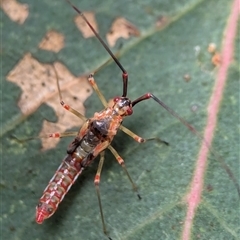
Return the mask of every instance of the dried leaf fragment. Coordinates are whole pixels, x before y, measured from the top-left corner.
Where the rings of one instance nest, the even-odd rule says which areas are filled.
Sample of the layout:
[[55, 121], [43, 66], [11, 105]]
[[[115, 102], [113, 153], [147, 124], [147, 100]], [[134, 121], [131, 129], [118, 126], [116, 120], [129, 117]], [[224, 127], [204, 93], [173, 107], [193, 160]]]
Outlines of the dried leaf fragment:
[[[76, 116], [62, 108], [59, 102], [60, 101], [57, 86], [57, 76], [60, 85], [62, 97], [65, 102], [74, 108], [77, 106], [77, 110], [83, 114], [85, 111], [83, 104], [86, 99], [90, 96], [92, 91], [86, 78], [86, 76], [76, 77], [70, 73], [68, 69], [62, 63], [54, 63], [54, 69], [53, 65], [40, 63], [28, 53], [23, 58], [7, 76], [8, 80], [17, 84], [23, 91], [19, 101], [18, 105], [24, 115], [28, 115], [34, 112], [42, 103], [46, 103], [48, 106], [52, 107], [58, 118], [57, 123], [52, 123], [44, 121], [40, 135], [46, 135], [47, 133], [58, 132], [64, 132], [68, 129], [74, 127], [80, 127], [82, 123], [82, 120], [77, 118]], [[59, 140], [42, 138], [42, 146], [43, 150], [49, 149], [55, 147]], [[56, 73], [54, 70], [55, 67]]]
[[122, 17], [118, 18], [113, 22], [113, 23], [109, 32], [107, 33], [106, 38], [110, 47], [116, 46], [115, 45], [117, 40], [122, 37], [122, 38], [127, 39], [131, 36], [140, 36], [140, 32], [137, 27]]
[[57, 53], [58, 52], [64, 47], [64, 35], [55, 31], [49, 31], [47, 33], [39, 44], [39, 48], [45, 50], [55, 52]]
[[45, 95], [51, 93], [56, 92], [56, 77], [53, 71], [51, 71], [51, 66], [47, 64], [42, 64], [32, 57], [30, 53], [27, 53], [19, 62], [14, 68], [15, 69], [11, 70], [7, 76], [7, 80], [15, 83], [21, 88], [23, 92], [18, 103], [18, 105], [24, 115], [28, 115], [34, 112], [45, 100]]
[[[77, 78], [71, 74], [65, 66], [60, 63], [55, 63], [54, 65], [58, 75], [60, 83], [61, 90], [61, 94], [64, 101], [66, 103], [74, 108], [78, 111], [83, 114], [85, 113], [85, 109], [83, 104], [87, 98], [92, 94], [92, 90], [85, 76], [79, 77]], [[83, 123], [83, 121], [70, 112], [69, 112], [62, 107], [59, 102], [59, 96], [50, 98], [47, 102], [47, 106], [48, 105], [53, 108], [59, 120], [55, 123], [50, 122], [45, 120], [41, 131], [39, 135], [43, 135], [47, 133], [52, 133], [57, 132], [64, 133], [67, 129], [75, 127], [79, 128]], [[42, 150], [50, 149], [55, 147], [60, 140], [61, 139], [46, 138], [42, 138]], [[71, 79], [64, 84], [63, 83], [63, 79]]]
[[[74, 20], [75, 23], [77, 27], [82, 33], [84, 38], [88, 38], [96, 36], [94, 34], [82, 17], [79, 15], [77, 15]], [[83, 12], [88, 21], [90, 22], [94, 29], [98, 32], [98, 26], [95, 18], [95, 14], [92, 12]]]
[[18, 23], [19, 24], [23, 24], [28, 16], [29, 14], [29, 8], [27, 4], [22, 4], [18, 2], [15, 0], [1, 0], [0, 2], [0, 6], [3, 10], [8, 16], [11, 20]]
[[155, 25], [157, 29], [161, 29], [165, 27], [169, 22], [170, 21], [168, 17], [164, 16], [160, 16], [160, 18], [159, 16], [155, 24]]

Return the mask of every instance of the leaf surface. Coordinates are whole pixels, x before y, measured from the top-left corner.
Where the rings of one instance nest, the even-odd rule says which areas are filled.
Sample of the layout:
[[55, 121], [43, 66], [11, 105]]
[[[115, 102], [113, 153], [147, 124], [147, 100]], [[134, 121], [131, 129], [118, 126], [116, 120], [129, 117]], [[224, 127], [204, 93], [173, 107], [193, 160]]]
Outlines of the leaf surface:
[[[54, 122], [58, 121], [57, 113], [48, 104], [43, 104], [29, 115], [23, 116], [17, 104], [22, 92], [18, 86], [6, 80], [8, 74], [28, 52], [40, 62], [46, 64], [61, 62], [74, 76], [82, 76], [96, 69], [110, 58], [95, 38], [84, 39], [74, 24], [75, 13], [65, 1], [58, 0], [46, 1], [35, 1], [25, 0], [29, 7], [29, 16], [22, 26], [13, 22], [3, 13], [2, 34], [3, 41], [2, 54], [2, 85], [3, 89], [2, 104], [2, 149], [1, 184], [2, 206], [1, 222], [3, 239], [107, 239], [102, 232], [101, 220], [93, 182], [97, 167], [97, 161], [81, 175], [52, 217], [41, 225], [35, 223], [35, 207], [44, 189], [60, 164], [72, 139], [65, 138], [53, 149], [41, 152], [41, 142], [37, 140], [19, 143], [11, 135], [21, 138], [36, 136], [41, 132], [44, 119]], [[145, 239], [183, 239], [184, 228], [187, 221], [191, 221], [192, 226], [188, 235], [189, 239], [237, 239], [239, 235], [239, 201], [236, 189], [226, 172], [212, 154], [208, 159], [208, 166], [204, 170], [204, 184], [200, 202], [196, 210], [194, 219], [186, 219], [188, 208], [186, 198], [191, 189], [192, 180], [197, 167], [197, 160], [202, 142], [177, 120], [153, 101], [149, 100], [136, 106], [132, 117], [127, 118], [124, 125], [139, 135], [147, 138], [157, 136], [170, 143], [169, 147], [152, 142], [140, 145], [120, 131], [112, 144], [124, 159], [129, 172], [139, 188], [142, 200], [137, 199], [126, 176], [111, 154], [107, 153], [101, 179], [100, 188], [105, 219], [110, 236], [114, 239]], [[205, 130], [208, 105], [211, 97], [218, 70], [211, 62], [211, 55], [207, 50], [209, 44], [214, 41], [220, 53], [225, 38], [224, 34], [231, 11], [232, 1], [198, 1], [194, 0], [182, 1], [140, 1], [136, 3], [127, 1], [72, 1], [84, 11], [94, 11], [100, 35], [105, 37], [116, 17], [124, 17], [140, 29], [141, 36], [125, 40], [120, 39], [113, 50], [120, 53], [120, 61], [129, 73], [129, 83], [128, 96], [133, 100], [147, 92], [153, 93], [201, 132]], [[228, 73], [214, 138], [214, 146], [239, 180], [239, 105], [239, 57], [236, 55]], [[96, 72], [95, 79], [107, 100], [122, 93], [121, 71], [113, 63]], [[59, 32], [65, 36], [65, 46], [58, 54], [42, 50], [37, 47], [47, 32], [52, 30]], [[103, 107], [94, 93], [84, 103], [86, 116], [90, 117]], [[184, 79], [185, 75], [191, 76], [189, 82]], [[72, 107], [79, 109], [77, 100]], [[76, 118], [76, 125], [81, 123]], [[195, 51], [200, 48], [200, 53]], [[69, 130], [73, 130], [69, 124]]]

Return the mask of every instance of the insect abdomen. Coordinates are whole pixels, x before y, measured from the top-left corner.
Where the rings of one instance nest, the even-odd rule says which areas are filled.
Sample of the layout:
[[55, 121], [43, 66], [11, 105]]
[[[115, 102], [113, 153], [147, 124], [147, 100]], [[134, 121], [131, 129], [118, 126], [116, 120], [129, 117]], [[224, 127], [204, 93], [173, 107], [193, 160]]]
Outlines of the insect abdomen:
[[58, 204], [63, 198], [70, 188], [71, 186], [75, 181], [78, 176], [82, 171], [82, 166], [81, 168], [80, 164], [76, 158], [72, 158], [73, 153], [72, 155], [67, 155], [53, 177], [44, 191], [44, 193], [41, 199], [39, 200], [49, 201], [54, 204], [56, 208]]
[[86, 166], [90, 164], [94, 157], [91, 153], [95, 147], [99, 144], [99, 139], [94, 136], [94, 134], [90, 131], [81, 139], [75, 139], [68, 152], [72, 152], [66, 156], [56, 172], [45, 189], [42, 196], [36, 209], [36, 222], [41, 223], [47, 218], [54, 214], [59, 204], [63, 199], [65, 195], [78, 177], [82, 172]]

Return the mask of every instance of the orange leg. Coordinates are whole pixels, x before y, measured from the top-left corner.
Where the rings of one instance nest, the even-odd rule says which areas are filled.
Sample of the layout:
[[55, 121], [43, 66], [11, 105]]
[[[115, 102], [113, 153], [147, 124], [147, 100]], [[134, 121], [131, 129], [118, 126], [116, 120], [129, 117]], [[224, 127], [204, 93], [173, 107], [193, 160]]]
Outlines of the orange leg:
[[56, 133], [52, 133], [45, 136], [40, 136], [40, 138], [59, 138], [73, 136], [75, 136], [79, 133], [77, 132], [63, 132], [65, 133], [54, 132]]
[[94, 184], [95, 186], [98, 199], [98, 201], [101, 217], [102, 224], [104, 235], [105, 233], [107, 237], [111, 240], [111, 239], [108, 234], [107, 232], [105, 223], [104, 218], [102, 207], [101, 199], [100, 194], [99, 183], [100, 185], [100, 178], [102, 169], [104, 162], [104, 157], [105, 153], [104, 151], [100, 153], [100, 159], [96, 175], [95, 174]]
[[99, 89], [94, 79], [93, 74], [90, 74], [88, 80], [91, 85], [97, 94], [100, 100], [104, 106], [105, 107], [109, 106], [108, 105], [106, 100], [102, 93]]
[[69, 106], [70, 105], [65, 104], [63, 100], [61, 100], [60, 103], [63, 107], [64, 108], [72, 113], [84, 121], [88, 120], [87, 119], [86, 117], [76, 110]]
[[99, 183], [100, 185], [100, 178], [103, 165], [104, 161], [104, 150], [108, 147], [109, 143], [110, 142], [106, 141], [98, 145], [95, 149], [93, 153], [94, 156], [98, 156], [96, 155], [100, 154], [100, 159], [96, 175], [95, 174], [94, 184], [95, 186], [98, 199], [99, 207], [101, 216], [103, 231], [105, 235], [110, 239], [108, 240], [112, 240], [108, 234], [107, 232], [105, 223], [104, 218], [102, 207], [101, 199], [100, 194]]
[[[91, 85], [97, 94], [104, 107], [107, 107], [108, 105], [108, 104], [105, 98], [100, 90], [97, 85], [95, 81], [93, 75], [94, 77], [94, 74], [107, 65], [113, 61], [114, 61], [112, 57], [111, 57], [99, 67], [92, 73], [89, 75], [88, 80]], [[120, 54], [120, 52], [118, 52], [113, 55], [117, 58]]]
[[77, 132], [66, 132], [62, 133], [56, 132], [54, 133], [38, 136], [22, 139], [19, 139], [15, 136], [13, 136], [18, 142], [23, 143], [23, 142], [35, 139], [48, 138], [59, 138], [73, 136], [75, 136], [79, 133]]
[[131, 137], [136, 141], [139, 143], [144, 143], [148, 141], [154, 140], [160, 143], [164, 143], [164, 144], [168, 145], [170, 144], [165, 141], [161, 140], [161, 139], [156, 137], [150, 138], [145, 139], [137, 135], [127, 128], [121, 125], [119, 128], [125, 133]]
[[128, 172], [123, 159], [122, 159], [114, 148], [110, 145], [109, 144], [108, 148], [112, 153], [115, 157], [119, 164], [121, 165], [125, 172], [128, 177], [128, 178], [132, 185], [134, 191], [137, 192], [137, 195], [140, 200], [141, 198], [141, 197], [139, 193], [138, 192], [136, 184], [134, 183], [129, 173], [130, 172]]
[[58, 92], [60, 100], [60, 104], [67, 110], [71, 112], [78, 117], [84, 121], [88, 120], [87, 119], [86, 117], [79, 112], [68, 105], [66, 104], [65, 103], [62, 99], [62, 98], [59, 82], [59, 77], [56, 69], [54, 65], [53, 64], [53, 69], [55, 73], [56, 77], [57, 85]]

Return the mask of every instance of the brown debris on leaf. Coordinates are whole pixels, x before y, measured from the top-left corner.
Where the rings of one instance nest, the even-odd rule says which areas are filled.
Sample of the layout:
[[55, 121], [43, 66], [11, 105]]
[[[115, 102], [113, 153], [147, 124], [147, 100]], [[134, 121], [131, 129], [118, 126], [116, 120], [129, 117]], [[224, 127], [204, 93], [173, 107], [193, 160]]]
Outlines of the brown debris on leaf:
[[208, 52], [212, 54], [214, 54], [215, 53], [217, 48], [215, 43], [210, 43], [208, 46]]
[[[43, 103], [45, 103], [51, 107], [52, 107], [58, 118], [57, 123], [51, 123], [44, 121], [42, 130], [40, 136], [55, 132], [64, 132], [73, 127], [80, 127], [83, 121], [61, 107], [57, 87], [57, 78], [53, 66], [49, 64], [42, 64], [35, 59], [28, 53], [23, 58], [7, 76], [8, 80], [17, 84], [23, 91], [19, 101], [18, 105], [24, 115], [29, 115], [35, 111]], [[91, 95], [92, 90], [85, 76], [76, 77], [70, 73], [68, 69], [63, 64], [56, 62], [54, 65], [58, 76], [62, 97], [65, 102], [80, 112], [84, 114], [85, 110], [83, 104], [86, 99]], [[60, 139], [52, 139], [41, 138], [43, 150], [54, 148]]]
[[208, 46], [208, 51], [212, 56], [211, 61], [213, 65], [217, 67], [218, 66], [221, 64], [221, 56], [219, 52], [217, 51], [217, 47], [215, 43], [210, 43]]
[[62, 34], [55, 31], [49, 31], [47, 33], [39, 44], [39, 48], [45, 50], [55, 52], [57, 53], [58, 52], [64, 47], [64, 36]]
[[135, 26], [124, 18], [122, 17], [118, 18], [113, 22], [113, 23], [109, 32], [107, 33], [106, 38], [110, 47], [116, 46], [115, 45], [118, 39], [122, 37], [122, 38], [127, 39], [131, 36], [140, 36], [140, 32], [136, 26]]
[[213, 65], [217, 67], [218, 66], [221, 64], [221, 57], [220, 53], [216, 52], [212, 57], [212, 59], [211, 60]]
[[19, 24], [23, 24], [28, 16], [29, 14], [29, 9], [27, 4], [22, 4], [18, 2], [15, 0], [1, 0], [0, 2], [0, 6], [2, 9], [8, 16], [11, 20], [18, 23]]
[[[94, 34], [82, 17], [83, 16], [77, 15], [74, 20], [75, 23], [77, 27], [82, 33], [84, 38], [88, 38], [96, 36]], [[96, 31], [97, 33], [98, 31], [98, 26], [95, 18], [95, 14], [92, 12], [83, 12], [85, 16], [91, 24]]]
[[164, 16], [160, 16], [160, 18], [159, 16], [155, 24], [155, 25], [157, 29], [161, 29], [165, 27], [169, 22], [169, 21], [168, 17]]
[[190, 74], [186, 73], [186, 75], [185, 73], [183, 77], [186, 82], [188, 82], [192, 79], [191, 78]]

